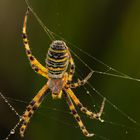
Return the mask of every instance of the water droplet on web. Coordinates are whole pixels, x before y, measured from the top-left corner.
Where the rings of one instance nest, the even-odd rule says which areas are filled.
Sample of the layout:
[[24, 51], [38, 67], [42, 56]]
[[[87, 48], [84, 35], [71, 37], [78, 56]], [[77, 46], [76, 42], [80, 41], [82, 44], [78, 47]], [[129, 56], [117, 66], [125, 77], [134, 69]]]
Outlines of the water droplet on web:
[[11, 134], [15, 134], [15, 130], [13, 128], [10, 133]]
[[128, 131], [126, 129], [125, 133], [128, 134]]
[[91, 92], [87, 91], [87, 95], [88, 94]]

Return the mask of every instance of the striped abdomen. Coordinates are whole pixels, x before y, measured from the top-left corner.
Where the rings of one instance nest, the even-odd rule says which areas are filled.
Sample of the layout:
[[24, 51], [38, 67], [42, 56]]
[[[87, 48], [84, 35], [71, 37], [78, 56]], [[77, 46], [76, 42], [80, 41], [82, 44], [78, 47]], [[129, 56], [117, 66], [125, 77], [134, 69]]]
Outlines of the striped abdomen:
[[67, 69], [69, 62], [69, 56], [68, 49], [66, 45], [63, 41], [53, 41], [52, 44], [51, 44], [47, 54], [46, 62], [48, 71], [48, 74], [50, 78], [62, 78], [63, 75]]

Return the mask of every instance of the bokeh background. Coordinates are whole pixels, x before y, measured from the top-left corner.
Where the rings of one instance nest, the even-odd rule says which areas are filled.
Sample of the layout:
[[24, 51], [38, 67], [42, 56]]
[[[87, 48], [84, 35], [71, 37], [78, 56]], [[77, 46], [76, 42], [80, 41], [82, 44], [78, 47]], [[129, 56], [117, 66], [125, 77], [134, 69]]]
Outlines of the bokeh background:
[[[134, 77], [140, 78], [140, 12], [140, 0], [83, 0], [77, 1], [73, 0], [67, 1], [69, 0], [29, 0], [32, 6], [46, 25], [54, 32], [63, 37], [71, 43], [76, 45], [80, 48], [109, 65], [124, 73]], [[29, 102], [46, 81], [45, 79], [35, 73], [30, 67], [24, 49], [21, 35], [23, 19], [27, 7], [24, 0], [0, 0], [0, 84], [0, 91], [7, 97], [24, 101]], [[140, 119], [140, 82], [103, 75], [95, 74], [90, 81], [92, 85], [120, 109], [137, 121], [136, 125], [125, 117], [108, 103], [106, 105], [104, 112], [103, 117], [107, 122], [103, 123], [93, 120], [91, 120], [80, 113], [81, 116], [87, 128], [90, 132], [93, 132], [98, 135], [89, 139], [99, 140], [103, 136], [112, 140], [140, 140], [140, 129], [139, 125]], [[72, 139], [83, 140], [87, 139], [82, 135], [73, 118], [68, 112], [69, 111], [64, 99], [55, 101], [51, 99], [51, 95], [50, 94], [43, 103], [42, 107], [37, 111], [32, 119], [25, 136], [24, 140], [57, 140]], [[45, 65], [45, 59], [47, 51], [51, 42], [34, 17], [30, 15], [28, 26], [28, 34], [33, 54]], [[10, 130], [17, 122], [18, 118], [0, 98], [0, 139], [3, 140]], [[77, 89], [75, 92], [81, 101], [92, 110], [98, 110], [102, 99], [87, 86]], [[95, 70], [104, 71], [104, 67], [87, 56], [84, 55], [72, 45], [68, 46], [82, 59]], [[27, 104], [20, 102], [16, 102], [9, 99], [10, 102], [21, 115]], [[78, 72], [86, 74], [90, 71], [77, 60], [75, 60]], [[18, 134], [18, 129], [16, 134], [9, 139], [17, 140], [21, 139]], [[87, 96], [85, 88], [89, 90], [92, 96]], [[98, 105], [94, 109], [94, 104]], [[112, 121], [116, 124], [111, 124]]]

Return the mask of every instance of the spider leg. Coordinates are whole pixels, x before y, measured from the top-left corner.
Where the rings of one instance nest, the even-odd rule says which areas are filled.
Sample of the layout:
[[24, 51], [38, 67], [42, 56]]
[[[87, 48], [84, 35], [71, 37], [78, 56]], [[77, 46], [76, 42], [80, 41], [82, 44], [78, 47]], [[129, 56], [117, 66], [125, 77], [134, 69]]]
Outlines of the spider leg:
[[69, 52], [70, 56], [70, 61], [69, 59], [70, 67], [68, 79], [68, 83], [70, 83], [72, 80], [75, 70], [75, 66], [74, 61], [70, 53]]
[[86, 128], [83, 123], [75, 108], [72, 102], [68, 93], [64, 91], [65, 92], [65, 96], [69, 107], [73, 115], [77, 122], [80, 127], [80, 128], [85, 136], [87, 137], [91, 137], [95, 134], [90, 134], [86, 129]]
[[34, 72], [36, 72], [41, 75], [47, 78], [48, 78], [48, 72], [46, 68], [40, 64], [38, 60], [33, 56], [31, 51], [30, 48], [27, 36], [26, 30], [27, 26], [26, 28], [27, 24], [27, 20], [29, 9], [28, 9], [24, 18], [24, 21], [22, 35], [24, 44], [27, 56], [30, 62], [32, 69], [36, 71]]
[[92, 71], [82, 80], [77, 79], [79, 80], [75, 83], [68, 84], [68, 87], [71, 88], [78, 88], [76, 87], [82, 86], [87, 83], [87, 82], [91, 77], [93, 73], [93, 71]]
[[34, 113], [34, 111], [38, 109], [38, 108], [42, 102], [44, 98], [49, 91], [48, 86], [46, 83], [43, 87], [37, 94], [30, 103], [27, 107], [25, 112], [24, 113], [21, 117], [22, 125], [21, 123], [20, 132], [20, 136], [23, 137], [24, 137], [24, 133], [31, 118]]
[[70, 64], [70, 68], [68, 77], [68, 81], [66, 87], [69, 88], [67, 87], [71, 88], [75, 88], [83, 85], [89, 80], [93, 73], [93, 71], [91, 71], [83, 80], [79, 80], [78, 78], [78, 82], [74, 83], [71, 83], [73, 76], [75, 72], [75, 66], [74, 61], [69, 51], [70, 58], [69, 62]]
[[107, 99], [104, 98], [99, 112], [98, 113], [94, 113], [90, 111], [85, 107], [84, 107], [77, 97], [75, 95], [71, 89], [66, 89], [66, 91], [70, 96], [74, 102], [80, 109], [80, 110], [92, 119], [97, 119], [102, 122], [104, 121], [100, 118], [103, 112], [105, 104], [105, 100]]

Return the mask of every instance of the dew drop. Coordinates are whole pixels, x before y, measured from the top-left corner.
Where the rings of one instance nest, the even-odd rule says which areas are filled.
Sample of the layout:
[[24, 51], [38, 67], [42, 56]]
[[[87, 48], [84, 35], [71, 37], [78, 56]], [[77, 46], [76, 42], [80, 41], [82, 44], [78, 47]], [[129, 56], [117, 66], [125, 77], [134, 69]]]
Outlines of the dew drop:
[[15, 134], [15, 130], [13, 128], [10, 133], [11, 134]]
[[128, 134], [128, 131], [126, 129], [125, 133]]

